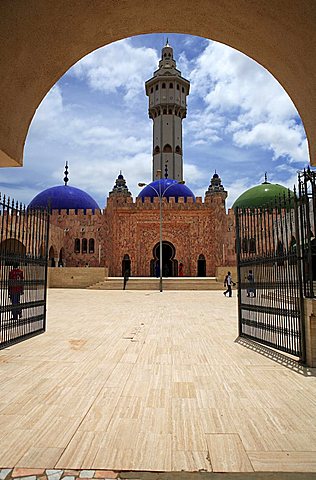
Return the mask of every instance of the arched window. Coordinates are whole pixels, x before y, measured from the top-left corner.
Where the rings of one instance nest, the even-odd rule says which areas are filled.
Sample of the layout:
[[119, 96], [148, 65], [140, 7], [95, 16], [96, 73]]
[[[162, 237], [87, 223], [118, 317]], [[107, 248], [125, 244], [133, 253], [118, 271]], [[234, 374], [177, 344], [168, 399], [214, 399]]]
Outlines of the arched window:
[[172, 149], [170, 145], [171, 144], [166, 144], [163, 149], [163, 152], [166, 153], [172, 153]]
[[172, 115], [172, 109], [169, 109], [169, 113], [168, 111], [169, 115]]
[[177, 90], [179, 90], [180, 86], [179, 88], [179, 84], [177, 84], [177, 88], [176, 86]]
[[159, 154], [160, 153], [160, 149], [158, 145], [157, 145], [154, 150], [154, 154]]
[[172, 81], [169, 85], [169, 88], [173, 88], [173, 84]]
[[182, 93], [186, 92], [185, 91], [183, 86], [182, 89]]
[[202, 254], [200, 254], [198, 258], [197, 272], [197, 276], [200, 277], [205, 277], [206, 275], [206, 263], [205, 256]]
[[80, 239], [78, 238], [76, 238], [74, 242], [74, 253], [80, 253]]
[[163, 114], [167, 114], [167, 109], [163, 109]]
[[165, 89], [166, 88], [166, 84], [164, 83], [162, 83], [162, 89]]
[[256, 253], [256, 243], [255, 238], [250, 238], [249, 243], [249, 253]]
[[95, 247], [95, 242], [93, 238], [90, 238], [89, 241], [89, 252], [90, 254], [94, 253]]
[[153, 93], [153, 87], [151, 87], [150, 92], [151, 93]]
[[155, 89], [157, 91], [158, 91], [158, 87], [159, 88], [157, 83]]
[[244, 237], [242, 240], [242, 249], [243, 253], [248, 253], [248, 242], [247, 238]]
[[87, 253], [87, 240], [88, 239], [84, 238], [82, 240], [82, 253]]
[[181, 154], [181, 147], [178, 145], [177, 144], [175, 151], [176, 153]]

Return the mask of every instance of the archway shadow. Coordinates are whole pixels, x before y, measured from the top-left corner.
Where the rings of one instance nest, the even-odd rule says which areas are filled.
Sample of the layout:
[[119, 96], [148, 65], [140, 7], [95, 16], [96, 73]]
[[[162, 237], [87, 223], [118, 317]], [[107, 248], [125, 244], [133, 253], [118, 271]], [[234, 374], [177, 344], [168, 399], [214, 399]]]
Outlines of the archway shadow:
[[244, 347], [249, 349], [271, 360], [276, 363], [297, 373], [306, 377], [316, 377], [316, 368], [307, 367], [294, 358], [283, 353], [256, 342], [248, 338], [244, 337], [237, 337], [234, 341]]

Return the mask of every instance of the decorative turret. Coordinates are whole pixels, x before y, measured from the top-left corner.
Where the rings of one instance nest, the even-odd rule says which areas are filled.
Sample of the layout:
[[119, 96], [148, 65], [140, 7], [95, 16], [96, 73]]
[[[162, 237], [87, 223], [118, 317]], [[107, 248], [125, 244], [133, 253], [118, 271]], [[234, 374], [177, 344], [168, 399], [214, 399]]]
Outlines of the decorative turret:
[[153, 121], [153, 168], [152, 177], [155, 181], [157, 170], [164, 170], [165, 165], [168, 165], [168, 172], [169, 178], [179, 181], [183, 180], [182, 134], [182, 121], [186, 116], [187, 107], [186, 98], [189, 93], [190, 86], [190, 82], [181, 76], [181, 72], [176, 67], [176, 63], [173, 57], [173, 48], [169, 45], [168, 40], [166, 44], [163, 48], [158, 70], [155, 71], [153, 77], [145, 83], [146, 94], [149, 98], [149, 116]]
[[127, 184], [126, 186], [126, 181], [123, 176], [121, 170], [120, 173], [115, 181], [115, 184], [111, 192], [109, 192], [109, 197], [114, 196], [121, 195], [119, 196], [130, 197], [131, 193], [128, 189]]
[[221, 180], [215, 169], [215, 173], [211, 179], [210, 184], [207, 191], [205, 193], [205, 198], [208, 198], [215, 195], [219, 195], [220, 194], [224, 202], [227, 197], [227, 192], [224, 188], [221, 182]]

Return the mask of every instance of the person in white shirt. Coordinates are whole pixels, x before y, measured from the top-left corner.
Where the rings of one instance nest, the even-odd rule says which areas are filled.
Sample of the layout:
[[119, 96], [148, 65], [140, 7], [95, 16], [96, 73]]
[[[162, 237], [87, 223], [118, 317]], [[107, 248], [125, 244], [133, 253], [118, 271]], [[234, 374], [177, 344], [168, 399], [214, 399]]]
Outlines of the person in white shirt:
[[235, 286], [236, 284], [232, 279], [231, 274], [232, 273], [228, 271], [228, 272], [225, 278], [224, 283], [224, 287], [227, 287], [227, 290], [224, 292], [222, 293], [226, 296], [228, 292], [230, 298], [231, 296], [232, 298], [232, 286]]

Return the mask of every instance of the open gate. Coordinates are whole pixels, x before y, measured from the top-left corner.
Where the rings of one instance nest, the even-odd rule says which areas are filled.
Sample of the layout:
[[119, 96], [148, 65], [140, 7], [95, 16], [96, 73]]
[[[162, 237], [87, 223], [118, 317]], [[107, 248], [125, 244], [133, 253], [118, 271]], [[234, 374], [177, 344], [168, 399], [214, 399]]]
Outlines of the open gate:
[[238, 288], [239, 335], [250, 338], [261, 343], [296, 356], [303, 360], [305, 356], [305, 344], [303, 324], [303, 259], [301, 249], [299, 210], [299, 199], [289, 191], [287, 196], [276, 198], [274, 203], [260, 208], [235, 208]]
[[47, 268], [47, 258], [49, 223], [49, 214], [47, 210], [34, 209], [27, 209], [20, 204], [0, 196], [0, 279], [1, 285], [0, 294], [1, 298], [0, 311], [0, 349], [45, 331], [46, 315]]

